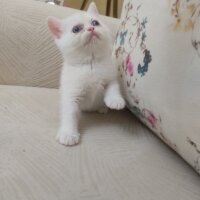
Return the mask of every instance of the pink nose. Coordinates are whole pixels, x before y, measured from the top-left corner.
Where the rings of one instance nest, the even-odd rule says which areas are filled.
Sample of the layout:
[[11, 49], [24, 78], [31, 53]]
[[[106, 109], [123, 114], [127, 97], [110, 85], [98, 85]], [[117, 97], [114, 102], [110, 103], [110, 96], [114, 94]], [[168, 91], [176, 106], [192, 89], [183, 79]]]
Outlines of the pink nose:
[[87, 30], [91, 32], [94, 32], [94, 27], [89, 27]]

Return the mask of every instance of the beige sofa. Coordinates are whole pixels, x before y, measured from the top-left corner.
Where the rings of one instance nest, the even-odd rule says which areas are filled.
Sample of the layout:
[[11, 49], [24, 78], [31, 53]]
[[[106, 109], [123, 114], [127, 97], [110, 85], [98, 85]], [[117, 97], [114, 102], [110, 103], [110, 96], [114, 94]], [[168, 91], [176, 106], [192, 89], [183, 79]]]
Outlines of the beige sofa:
[[[200, 200], [200, 176], [175, 153], [145, 127], [127, 110], [119, 112], [111, 111], [106, 115], [94, 113], [82, 115], [81, 126], [82, 140], [78, 146], [66, 147], [59, 144], [54, 140], [58, 127], [58, 83], [61, 64], [62, 60], [47, 29], [46, 19], [49, 14], [62, 18], [79, 11], [50, 5], [30, 0], [0, 0], [0, 108], [0, 200], [83, 200], [193, 200]], [[109, 18], [104, 18], [112, 31], [114, 37], [119, 20]]]

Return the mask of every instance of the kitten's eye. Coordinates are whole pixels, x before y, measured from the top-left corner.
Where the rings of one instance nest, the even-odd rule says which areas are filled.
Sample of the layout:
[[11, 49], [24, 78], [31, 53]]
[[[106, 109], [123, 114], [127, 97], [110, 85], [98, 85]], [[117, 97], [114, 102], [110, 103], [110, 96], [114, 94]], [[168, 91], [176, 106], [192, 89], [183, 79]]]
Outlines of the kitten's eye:
[[72, 30], [73, 33], [77, 33], [81, 31], [83, 28], [83, 26], [81, 25], [77, 25], [73, 27]]
[[96, 20], [92, 20], [91, 24], [94, 26], [99, 26], [101, 24]]

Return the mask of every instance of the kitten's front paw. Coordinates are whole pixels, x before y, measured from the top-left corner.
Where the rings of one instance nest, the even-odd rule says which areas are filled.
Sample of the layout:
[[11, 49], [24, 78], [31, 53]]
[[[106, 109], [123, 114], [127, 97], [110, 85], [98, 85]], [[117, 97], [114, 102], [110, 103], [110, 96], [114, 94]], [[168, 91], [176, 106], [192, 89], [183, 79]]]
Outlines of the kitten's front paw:
[[73, 134], [65, 133], [61, 132], [60, 131], [56, 137], [56, 140], [61, 144], [68, 146], [72, 146], [78, 144], [80, 139], [80, 135], [79, 133]]
[[121, 97], [108, 97], [110, 98], [105, 98], [105, 100], [104, 100], [107, 107], [111, 108], [112, 109], [120, 110], [124, 108], [125, 106], [125, 100]]

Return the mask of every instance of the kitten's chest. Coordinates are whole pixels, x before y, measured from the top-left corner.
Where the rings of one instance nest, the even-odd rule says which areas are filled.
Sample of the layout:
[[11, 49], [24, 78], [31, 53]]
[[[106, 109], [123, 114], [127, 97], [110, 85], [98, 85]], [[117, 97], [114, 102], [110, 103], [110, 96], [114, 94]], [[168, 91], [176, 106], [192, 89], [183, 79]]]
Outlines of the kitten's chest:
[[91, 90], [94, 91], [96, 91], [104, 89], [108, 83], [108, 79], [107, 81], [106, 78], [102, 76], [97, 75], [99, 74], [92, 73], [87, 76], [86, 87]]
[[102, 86], [106, 86], [109, 81], [109, 76], [108, 78], [109, 70], [104, 68], [104, 67], [97, 65], [90, 66], [90, 64], [85, 71], [85, 73], [83, 73], [83, 78], [89, 87], [93, 87], [95, 88], [100, 86], [98, 85]]

